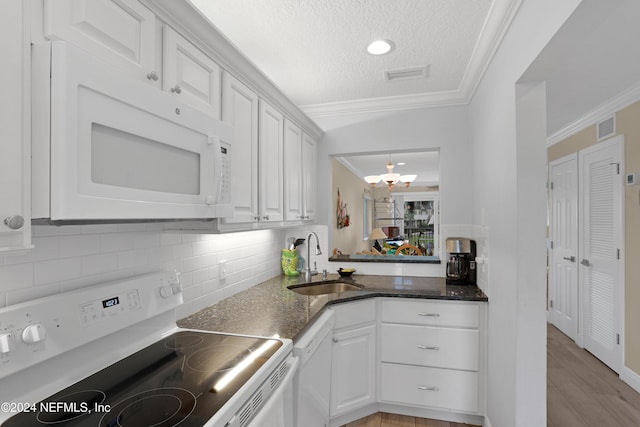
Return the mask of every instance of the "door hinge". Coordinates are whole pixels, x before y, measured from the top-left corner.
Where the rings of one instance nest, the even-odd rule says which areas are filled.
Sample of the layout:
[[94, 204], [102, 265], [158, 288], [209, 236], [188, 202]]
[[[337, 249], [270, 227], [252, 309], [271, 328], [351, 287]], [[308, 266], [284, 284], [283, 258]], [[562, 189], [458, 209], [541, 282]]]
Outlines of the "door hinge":
[[620, 258], [620, 249], [618, 249], [616, 250], [617, 254], [616, 254], [618, 261]]
[[620, 175], [620, 163], [618, 163], [616, 164], [617, 168], [617, 175]]
[[554, 188], [554, 184], [552, 180], [549, 184], [550, 189], [553, 190]]
[[553, 308], [553, 300], [550, 300], [550, 308]]
[[616, 334], [617, 345], [620, 345], [620, 334]]
[[554, 243], [553, 245], [553, 241], [550, 241], [550, 249], [553, 249]]

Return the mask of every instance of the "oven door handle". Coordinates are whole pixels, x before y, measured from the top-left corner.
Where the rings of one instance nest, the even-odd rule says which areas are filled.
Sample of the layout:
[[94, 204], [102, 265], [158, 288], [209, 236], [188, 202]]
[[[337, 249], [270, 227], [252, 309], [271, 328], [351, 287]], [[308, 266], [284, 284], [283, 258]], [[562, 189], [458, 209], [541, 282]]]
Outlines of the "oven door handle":
[[293, 427], [293, 408], [287, 406], [286, 400], [292, 401], [291, 397], [285, 400], [285, 393], [292, 393], [293, 378], [298, 368], [300, 361], [299, 357], [292, 357], [287, 361], [288, 369], [287, 373], [276, 390], [272, 392], [267, 401], [249, 423], [246, 427]]

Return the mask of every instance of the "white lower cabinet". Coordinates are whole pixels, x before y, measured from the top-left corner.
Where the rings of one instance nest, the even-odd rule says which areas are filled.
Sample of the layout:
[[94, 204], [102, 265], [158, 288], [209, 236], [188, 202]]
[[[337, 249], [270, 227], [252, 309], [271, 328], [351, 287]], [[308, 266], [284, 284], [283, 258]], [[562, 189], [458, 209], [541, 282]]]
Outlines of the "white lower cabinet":
[[480, 303], [451, 301], [383, 299], [381, 303], [380, 374], [380, 402], [394, 403], [441, 410], [476, 414], [481, 412], [480, 390], [483, 358], [482, 353]]
[[474, 424], [482, 423], [485, 405], [484, 394], [486, 353], [486, 307], [484, 302], [402, 298], [376, 298], [334, 305], [329, 308], [336, 313], [333, 337], [331, 385], [331, 426], [339, 426], [377, 411], [381, 411]]
[[454, 411], [478, 412], [478, 372], [433, 368], [383, 362], [381, 368], [381, 400], [406, 405], [422, 406]]
[[376, 402], [376, 323], [376, 310], [375, 299], [358, 302], [341, 304], [333, 308], [336, 313], [336, 323], [334, 328], [332, 352], [331, 393], [330, 414], [332, 418], [345, 414]]

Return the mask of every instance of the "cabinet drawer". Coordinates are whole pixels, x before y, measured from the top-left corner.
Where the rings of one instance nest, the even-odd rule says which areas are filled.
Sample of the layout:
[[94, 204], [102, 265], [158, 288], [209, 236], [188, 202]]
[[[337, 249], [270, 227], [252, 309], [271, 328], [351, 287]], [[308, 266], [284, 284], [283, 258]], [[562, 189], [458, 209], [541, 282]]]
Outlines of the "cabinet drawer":
[[427, 300], [416, 301], [382, 300], [382, 322], [393, 323], [403, 323], [423, 325], [477, 328], [479, 324], [479, 303], [439, 301]]
[[381, 361], [386, 362], [404, 363], [416, 365], [449, 368], [453, 369], [478, 370], [478, 359], [479, 331], [472, 329], [458, 329], [389, 324], [381, 324]]
[[478, 412], [478, 374], [473, 372], [411, 366], [383, 363], [381, 370], [381, 401], [413, 405], [425, 406], [457, 411]]
[[329, 308], [336, 312], [334, 330], [338, 330], [346, 327], [350, 327], [362, 324], [374, 322], [376, 319], [376, 303], [375, 299], [370, 299], [366, 300], [333, 305]]

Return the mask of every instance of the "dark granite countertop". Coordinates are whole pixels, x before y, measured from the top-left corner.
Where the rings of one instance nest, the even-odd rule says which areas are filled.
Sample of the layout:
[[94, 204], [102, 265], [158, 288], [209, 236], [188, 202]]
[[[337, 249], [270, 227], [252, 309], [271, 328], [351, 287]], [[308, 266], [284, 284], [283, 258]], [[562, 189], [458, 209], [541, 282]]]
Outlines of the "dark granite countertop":
[[[277, 276], [221, 301], [177, 322], [180, 327], [222, 332], [262, 336], [272, 336], [276, 334], [283, 338], [295, 339], [300, 336], [315, 317], [328, 305], [362, 299], [378, 297], [392, 297], [472, 301], [488, 301], [487, 296], [476, 286], [447, 285], [444, 278], [393, 276], [356, 275], [346, 281], [364, 286], [362, 289], [333, 294], [314, 296], [301, 295], [288, 289], [292, 285], [300, 284], [305, 281], [300, 277]], [[339, 279], [338, 275], [331, 273], [327, 279]], [[320, 276], [314, 276], [312, 282], [322, 281]]]

